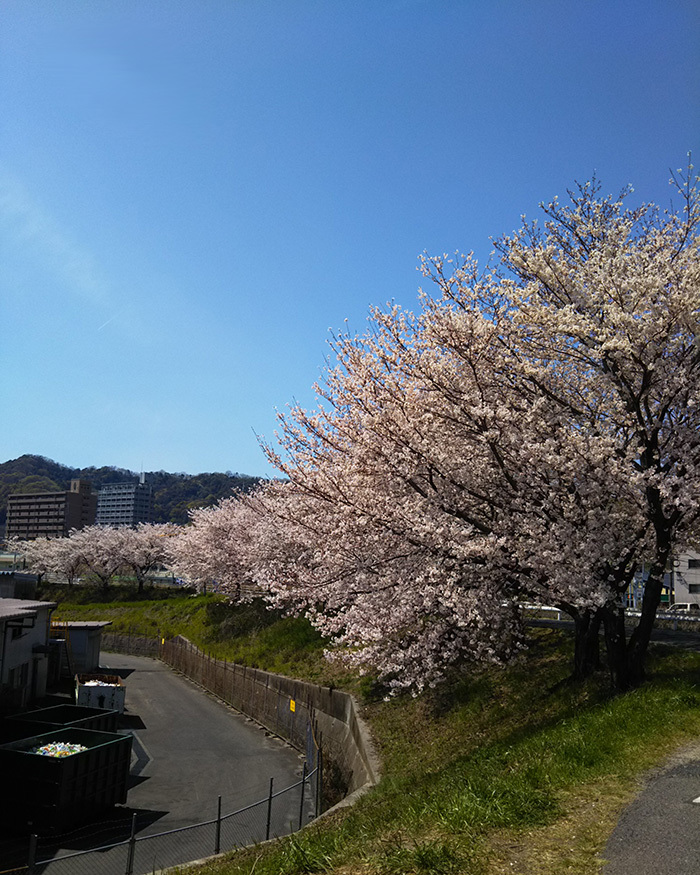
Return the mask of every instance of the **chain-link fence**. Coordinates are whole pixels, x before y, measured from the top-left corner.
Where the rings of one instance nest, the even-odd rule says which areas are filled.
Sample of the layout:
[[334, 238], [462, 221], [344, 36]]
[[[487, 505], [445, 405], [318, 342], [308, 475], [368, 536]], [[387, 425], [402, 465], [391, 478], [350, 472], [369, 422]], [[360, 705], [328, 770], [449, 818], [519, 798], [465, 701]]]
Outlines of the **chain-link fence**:
[[313, 708], [306, 693], [306, 685], [302, 682], [284, 678], [260, 670], [214, 658], [204, 653], [184, 638], [178, 637], [160, 643], [160, 659], [236, 709], [250, 716], [264, 727], [285, 739], [294, 747], [303, 751], [307, 749], [308, 727], [314, 724]]
[[309, 726], [313, 727], [313, 737], [325, 756], [323, 796], [327, 807], [339, 801], [350, 792], [377, 782], [377, 766], [368, 737], [363, 729], [352, 697], [343, 691], [281, 676], [261, 670], [215, 658], [201, 651], [185, 638], [179, 636], [161, 643], [159, 658], [268, 729], [288, 741], [299, 750], [307, 750]]
[[[162, 832], [142, 831], [144, 825], [140, 822], [138, 812], [133, 812], [130, 817], [118, 818], [93, 824], [65, 835], [48, 838], [31, 837], [22, 859], [20, 849], [1, 863], [0, 874], [37, 875], [45, 872], [49, 875], [148, 875], [159, 870], [294, 832], [317, 814], [322, 765], [320, 757], [316, 767], [308, 773], [305, 765], [301, 781], [277, 791], [271, 779], [267, 797], [241, 809], [228, 813], [223, 810], [221, 796], [217, 801], [213, 818], [198, 824]], [[152, 824], [146, 824], [145, 830], [153, 830]], [[81, 846], [90, 845], [89, 849], [77, 849]]]
[[153, 657], [158, 658], [160, 654], [161, 640], [159, 639], [148, 638], [130, 633], [124, 634], [105, 633], [103, 630], [101, 638], [101, 650], [110, 651], [133, 655]]
[[212, 657], [181, 636], [170, 639], [151, 639], [133, 635], [103, 634], [102, 645], [104, 650], [158, 658], [223, 701], [245, 714], [307, 755], [308, 768], [314, 768], [310, 739], [323, 749], [327, 767], [323, 795], [329, 807], [372, 777], [352, 700], [346, 693]]

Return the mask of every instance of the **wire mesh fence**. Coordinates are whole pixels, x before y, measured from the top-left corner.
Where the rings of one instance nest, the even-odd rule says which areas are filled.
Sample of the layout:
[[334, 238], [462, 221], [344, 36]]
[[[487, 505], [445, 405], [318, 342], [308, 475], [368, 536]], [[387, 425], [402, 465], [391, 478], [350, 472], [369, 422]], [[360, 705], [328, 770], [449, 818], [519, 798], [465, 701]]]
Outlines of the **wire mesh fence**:
[[103, 649], [126, 653], [156, 657], [275, 734], [283, 738], [300, 751], [306, 751], [309, 768], [315, 767], [311, 749], [311, 741], [323, 748], [325, 762], [323, 795], [330, 806], [350, 792], [376, 780], [376, 765], [373, 761], [351, 695], [331, 687], [324, 687], [216, 658], [202, 651], [181, 635], [171, 639], [149, 639], [128, 635], [103, 635]]
[[107, 633], [103, 632], [101, 638], [101, 646], [102, 650], [113, 651], [126, 654], [153, 657], [160, 657], [161, 640], [132, 634], [129, 632], [125, 634], [121, 634]]
[[161, 660], [197, 683], [233, 707], [253, 717], [256, 721], [283, 738], [299, 750], [305, 750], [307, 746], [308, 727], [313, 725], [314, 719], [313, 710], [304, 694], [306, 684], [279, 677], [263, 671], [212, 657], [204, 653], [184, 638], [177, 637], [161, 643], [159, 656]]
[[[40, 875], [149, 875], [156, 871], [288, 834], [297, 830], [316, 815], [316, 795], [312, 789], [318, 785], [321, 762], [308, 775], [305, 767], [301, 781], [277, 791], [271, 779], [267, 797], [243, 808], [230, 812], [223, 810], [220, 796], [216, 804], [213, 818], [196, 824], [156, 833], [150, 823], [142, 833], [138, 813], [134, 812], [130, 821], [125, 818], [96, 824], [67, 835], [44, 838], [31, 837], [23, 862], [18, 859], [1, 861], [0, 875]], [[71, 846], [90, 844], [89, 848], [72, 850]], [[110, 842], [104, 838], [111, 832], [114, 837]]]

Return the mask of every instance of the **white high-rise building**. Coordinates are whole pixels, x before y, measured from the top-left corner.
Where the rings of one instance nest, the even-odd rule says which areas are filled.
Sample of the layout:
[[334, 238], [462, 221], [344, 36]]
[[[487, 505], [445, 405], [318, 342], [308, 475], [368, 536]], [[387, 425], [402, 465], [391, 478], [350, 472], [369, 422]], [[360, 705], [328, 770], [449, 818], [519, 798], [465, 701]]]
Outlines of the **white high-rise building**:
[[97, 497], [97, 506], [96, 521], [97, 525], [120, 526], [118, 525], [134, 526], [141, 522], [153, 523], [154, 511], [154, 499], [152, 487], [146, 483], [142, 474], [141, 482], [111, 484], [101, 487]]

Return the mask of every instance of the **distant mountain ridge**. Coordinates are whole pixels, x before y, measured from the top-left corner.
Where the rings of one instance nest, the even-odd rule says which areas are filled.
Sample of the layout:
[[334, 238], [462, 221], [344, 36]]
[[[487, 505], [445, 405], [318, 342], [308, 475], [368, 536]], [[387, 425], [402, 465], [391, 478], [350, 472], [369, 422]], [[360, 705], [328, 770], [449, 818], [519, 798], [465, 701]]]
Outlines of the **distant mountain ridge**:
[[[138, 482], [139, 473], [111, 466], [79, 468], [71, 468], [41, 456], [28, 454], [0, 464], [0, 526], [3, 531], [6, 518], [8, 495], [17, 492], [26, 493], [69, 490], [71, 479], [79, 478], [89, 481], [95, 491], [108, 484], [123, 482]], [[213, 505], [222, 498], [228, 497], [235, 491], [247, 491], [255, 486], [261, 478], [232, 472], [218, 473], [204, 473], [193, 475], [159, 471], [146, 473], [146, 481], [153, 487], [155, 503], [155, 521], [185, 524], [188, 520], [188, 509]]]

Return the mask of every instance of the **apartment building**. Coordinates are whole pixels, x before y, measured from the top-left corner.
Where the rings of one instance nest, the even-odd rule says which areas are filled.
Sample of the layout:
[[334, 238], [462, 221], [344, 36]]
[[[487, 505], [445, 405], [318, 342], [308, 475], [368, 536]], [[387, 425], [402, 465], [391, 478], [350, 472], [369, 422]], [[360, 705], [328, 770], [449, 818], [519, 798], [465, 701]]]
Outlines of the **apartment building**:
[[51, 538], [67, 536], [72, 529], [78, 529], [96, 523], [97, 497], [92, 491], [90, 483], [79, 479], [71, 480], [70, 490], [65, 492], [21, 493], [12, 494], [8, 498], [8, 509], [6, 529], [6, 537], [27, 540], [43, 537]]
[[134, 526], [142, 522], [148, 523], [153, 522], [154, 514], [154, 499], [152, 487], [146, 483], [143, 474], [139, 482], [110, 484], [102, 487], [97, 496], [97, 506], [96, 521], [98, 525], [109, 526]]

